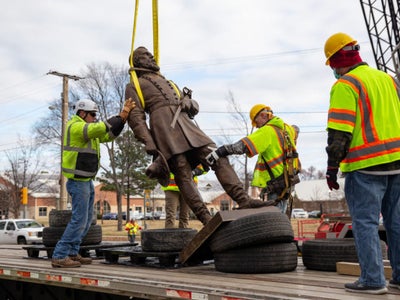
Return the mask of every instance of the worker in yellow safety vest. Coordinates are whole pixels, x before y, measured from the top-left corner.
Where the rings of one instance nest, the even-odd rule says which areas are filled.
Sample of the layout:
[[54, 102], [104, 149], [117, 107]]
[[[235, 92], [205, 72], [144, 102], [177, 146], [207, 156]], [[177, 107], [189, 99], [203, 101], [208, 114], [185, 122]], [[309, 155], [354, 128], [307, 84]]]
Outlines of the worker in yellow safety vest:
[[299, 182], [298, 174], [300, 169], [299, 159], [296, 149], [296, 142], [299, 130], [297, 126], [291, 126], [287, 124], [280, 118], [274, 115], [272, 110], [269, 106], [262, 104], [256, 104], [250, 111], [250, 117], [253, 127], [259, 128], [255, 132], [241, 139], [236, 143], [219, 147], [208, 156], [209, 162], [217, 161], [220, 157], [224, 157], [233, 154], [246, 154], [249, 158], [258, 154], [258, 158], [254, 172], [252, 186], [262, 188], [261, 198], [267, 197], [269, 201], [275, 201], [275, 205], [280, 208], [283, 213], [286, 213], [289, 198], [290, 198], [295, 184]]
[[135, 238], [138, 231], [142, 229], [136, 221], [136, 220], [132, 218], [129, 222], [127, 222], [125, 226], [125, 230], [127, 231], [128, 237], [129, 242], [133, 244], [134, 242], [135, 244]]
[[355, 283], [345, 283], [346, 291], [373, 294], [383, 294], [387, 292], [381, 246], [378, 231], [381, 212], [386, 231], [389, 259], [392, 269], [392, 278], [389, 282], [389, 286], [400, 289], [400, 122], [400, 111], [399, 88], [394, 78], [382, 71], [372, 68], [360, 58], [358, 42], [347, 34], [339, 32], [329, 37], [325, 44], [326, 65], [330, 66], [337, 80], [331, 88], [327, 127], [328, 137], [326, 150], [328, 155], [326, 178], [329, 189], [340, 189], [337, 180], [339, 167], [345, 175], [345, 196], [352, 219], [352, 228], [361, 270], [360, 278]]
[[[165, 195], [165, 207], [166, 215], [165, 224], [165, 228], [175, 228], [175, 223], [176, 216], [179, 206], [179, 221], [178, 228], [189, 228], [189, 219], [190, 209], [183, 197], [175, 181], [174, 175], [171, 171], [170, 175], [170, 179], [169, 183], [167, 187], [162, 186], [162, 190], [164, 191]], [[202, 165], [200, 164], [192, 171], [194, 184], [198, 185], [198, 176], [207, 173], [204, 169]]]
[[53, 252], [51, 263], [53, 267], [79, 267], [83, 264], [90, 264], [92, 261], [90, 257], [83, 257], [79, 254], [80, 244], [90, 228], [92, 222], [95, 192], [93, 182], [100, 166], [100, 143], [109, 142], [115, 139], [121, 132], [131, 110], [135, 107], [135, 103], [130, 99], [126, 100], [122, 110], [118, 116], [114, 116], [103, 122], [97, 122], [98, 105], [94, 101], [87, 99], [80, 99], [74, 106], [74, 111], [75, 115], [68, 121], [64, 135], [64, 139], [62, 157], [62, 175], [68, 178], [66, 186], [68, 192], [72, 200], [72, 216], [61, 238], [57, 243]]

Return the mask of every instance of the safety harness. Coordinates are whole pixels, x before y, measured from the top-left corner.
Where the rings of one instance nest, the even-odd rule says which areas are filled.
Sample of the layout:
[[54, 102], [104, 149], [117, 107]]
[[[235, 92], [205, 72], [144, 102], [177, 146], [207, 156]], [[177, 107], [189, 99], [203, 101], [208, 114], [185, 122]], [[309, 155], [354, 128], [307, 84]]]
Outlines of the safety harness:
[[273, 193], [278, 193], [278, 197], [276, 200], [277, 203], [287, 198], [289, 199], [290, 204], [289, 206], [291, 211], [293, 199], [292, 192], [291, 194], [292, 187], [300, 181], [298, 175], [300, 169], [295, 166], [294, 161], [297, 157], [298, 159], [298, 154], [293, 145], [290, 139], [290, 137], [286, 129], [286, 124], [284, 124], [284, 130], [274, 125], [267, 125], [272, 127], [276, 132], [278, 136], [281, 146], [283, 150], [283, 173], [281, 176], [277, 177], [274, 175], [271, 168], [263, 156], [262, 158], [264, 162], [271, 179], [267, 182], [267, 186], [263, 188], [261, 194], [261, 198], [264, 198], [264, 196]]

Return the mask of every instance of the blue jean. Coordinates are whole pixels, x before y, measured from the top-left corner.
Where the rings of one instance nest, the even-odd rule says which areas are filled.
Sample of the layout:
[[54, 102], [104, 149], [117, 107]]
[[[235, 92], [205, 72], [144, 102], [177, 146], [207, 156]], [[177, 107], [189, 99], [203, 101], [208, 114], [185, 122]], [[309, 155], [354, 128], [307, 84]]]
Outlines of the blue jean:
[[61, 238], [56, 245], [52, 257], [56, 259], [61, 259], [70, 256], [76, 256], [79, 252], [81, 241], [86, 235], [91, 225], [93, 216], [94, 196], [95, 194], [92, 180], [83, 182], [70, 179], [68, 179], [66, 186], [68, 192], [71, 196], [72, 200], [72, 214], [71, 219], [66, 228]]
[[[280, 208], [281, 212], [285, 214], [287, 210], [288, 205], [288, 201], [289, 200], [285, 199], [280, 201], [275, 205], [279, 210]], [[276, 193], [271, 193], [273, 194], [269, 194], [268, 193], [267, 200], [275, 200], [279, 198], [279, 195]]]
[[395, 281], [400, 282], [400, 175], [377, 175], [365, 174], [357, 172], [346, 173], [345, 186], [345, 194], [352, 220], [352, 228], [355, 241], [361, 270], [361, 274], [359, 280], [361, 284], [374, 287], [382, 287], [386, 285], [382, 255], [378, 230], [380, 213], [382, 213], [387, 236], [388, 253], [392, 269], [392, 277]]

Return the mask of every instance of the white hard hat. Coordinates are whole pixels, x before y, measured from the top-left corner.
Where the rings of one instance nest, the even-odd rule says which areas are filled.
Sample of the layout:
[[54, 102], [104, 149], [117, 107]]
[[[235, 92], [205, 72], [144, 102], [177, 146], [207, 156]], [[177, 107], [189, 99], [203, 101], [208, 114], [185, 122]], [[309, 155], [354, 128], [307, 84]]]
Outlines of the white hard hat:
[[79, 110], [81, 110], [91, 112], [99, 112], [97, 104], [93, 101], [88, 99], [83, 99], [78, 101], [77, 101], [75, 105], [73, 107], [75, 115]]

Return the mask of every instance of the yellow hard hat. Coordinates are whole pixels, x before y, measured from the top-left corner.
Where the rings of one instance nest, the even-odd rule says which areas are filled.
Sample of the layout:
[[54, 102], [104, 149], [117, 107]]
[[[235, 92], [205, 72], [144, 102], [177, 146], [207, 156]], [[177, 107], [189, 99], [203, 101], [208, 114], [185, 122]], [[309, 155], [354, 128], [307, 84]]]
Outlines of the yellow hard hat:
[[265, 109], [271, 111], [272, 114], [272, 111], [270, 107], [264, 104], [257, 104], [253, 106], [250, 111], [250, 118], [253, 127], [256, 127], [255, 119], [258, 114], [263, 110]]
[[329, 59], [337, 52], [345, 46], [351, 44], [349, 45], [353, 45], [357, 43], [357, 41], [347, 34], [339, 32], [339, 33], [334, 34], [330, 37], [329, 37], [325, 43], [324, 50], [326, 58], [326, 65], [330, 65]]

